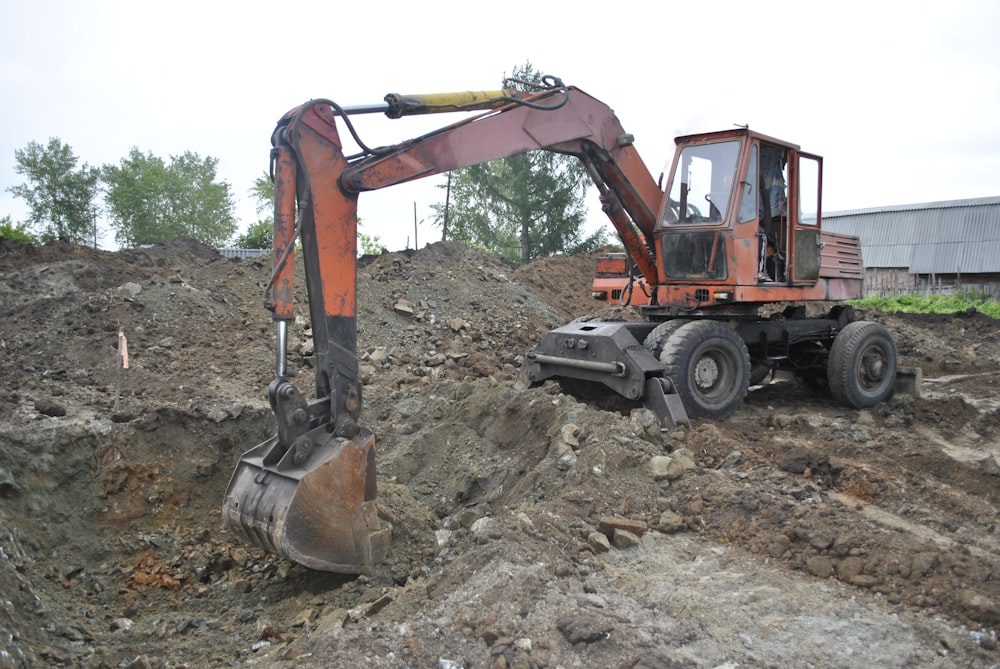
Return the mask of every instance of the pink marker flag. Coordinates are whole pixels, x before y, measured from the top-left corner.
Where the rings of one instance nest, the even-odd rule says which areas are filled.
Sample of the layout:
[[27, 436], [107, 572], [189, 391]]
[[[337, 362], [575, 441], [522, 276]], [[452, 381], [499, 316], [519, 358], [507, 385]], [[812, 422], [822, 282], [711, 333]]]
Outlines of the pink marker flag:
[[121, 361], [121, 366], [124, 370], [129, 368], [128, 350], [127, 347], [127, 340], [123, 331], [119, 331], [119, 354]]

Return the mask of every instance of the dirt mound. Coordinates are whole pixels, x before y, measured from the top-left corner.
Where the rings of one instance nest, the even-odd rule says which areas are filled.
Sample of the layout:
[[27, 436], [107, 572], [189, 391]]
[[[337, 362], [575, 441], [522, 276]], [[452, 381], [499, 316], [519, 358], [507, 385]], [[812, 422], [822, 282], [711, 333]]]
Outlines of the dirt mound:
[[[228, 260], [190, 239], [109, 254], [64, 244], [30, 247], [0, 240], [0, 597], [0, 666], [159, 667], [292, 666], [452, 667], [996, 666], [1000, 605], [1000, 445], [997, 385], [1000, 375], [997, 322], [974, 313], [932, 318], [868, 313], [893, 331], [903, 364], [924, 368], [923, 397], [900, 397], [866, 412], [845, 409], [780, 377], [753, 391], [732, 420], [663, 433], [649, 413], [633, 405], [607, 412], [562, 393], [554, 382], [519, 393], [513, 388], [522, 356], [548, 330], [584, 313], [630, 318], [635, 312], [596, 305], [589, 296], [595, 257], [556, 257], [518, 267], [455, 242], [367, 258], [359, 272], [359, 351], [365, 391], [363, 417], [378, 437], [379, 514], [392, 530], [392, 552], [375, 573], [359, 578], [312, 572], [234, 541], [222, 527], [219, 504], [240, 453], [270, 436], [275, 425], [264, 393], [274, 374], [273, 328], [260, 298], [270, 273], [268, 259]], [[308, 310], [300, 303], [289, 336], [289, 371], [304, 394], [313, 393], [313, 355]], [[127, 340], [130, 368], [118, 370], [120, 332]]]

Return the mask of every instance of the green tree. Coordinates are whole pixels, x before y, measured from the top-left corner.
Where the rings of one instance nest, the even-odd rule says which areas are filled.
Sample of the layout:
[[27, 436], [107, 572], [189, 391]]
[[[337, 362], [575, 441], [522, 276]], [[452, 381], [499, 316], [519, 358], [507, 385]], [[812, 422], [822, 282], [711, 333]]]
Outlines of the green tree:
[[273, 220], [269, 219], [263, 219], [249, 226], [245, 233], [236, 237], [233, 243], [235, 248], [248, 249], [269, 249], [273, 247]]
[[0, 238], [12, 239], [20, 242], [24, 244], [32, 244], [37, 243], [35, 239], [25, 227], [23, 223], [17, 223], [13, 222], [10, 216], [6, 215], [0, 219]]
[[[388, 251], [387, 250], [378, 235], [369, 235], [358, 231], [358, 238], [359, 253], [362, 255], [379, 255]], [[360, 219], [359, 226], [360, 228]]]
[[265, 171], [261, 176], [257, 177], [251, 186], [250, 191], [251, 198], [255, 201], [255, 208], [258, 215], [268, 213], [272, 214], [271, 218], [273, 219], [273, 213], [275, 193], [274, 183], [268, 174]]
[[27, 178], [27, 183], [6, 189], [14, 196], [25, 200], [29, 208], [28, 226], [44, 241], [63, 239], [82, 244], [94, 241], [95, 212], [92, 203], [97, 193], [100, 170], [87, 164], [77, 167], [78, 159], [68, 144], [64, 144], [59, 138], [50, 138], [46, 147], [32, 141], [23, 149], [15, 150], [15, 172]]
[[256, 223], [251, 224], [245, 233], [236, 237], [232, 244], [237, 248], [248, 249], [268, 249], [273, 247], [273, 210], [275, 189], [273, 182], [267, 173], [263, 172], [260, 176], [255, 179], [249, 190], [251, 198], [255, 203], [255, 208], [257, 215], [272, 214], [264, 218], [260, 218]]
[[102, 174], [107, 188], [106, 203], [116, 241], [124, 247], [163, 241], [176, 237], [190, 237], [211, 246], [221, 246], [236, 229], [233, 200], [228, 182], [216, 182], [217, 159], [210, 157], [202, 158], [196, 153], [186, 152], [179, 156], [172, 156], [169, 165], [151, 153], [142, 154], [136, 147], [119, 164], [102, 166]]
[[[475, 245], [514, 261], [526, 261], [559, 253], [573, 254], [591, 251], [607, 243], [604, 229], [585, 236], [583, 229], [587, 213], [584, 200], [591, 181], [585, 170], [575, 158], [546, 151], [534, 151], [456, 170], [451, 174], [448, 208], [447, 234], [450, 238]], [[514, 70], [512, 79], [505, 79], [505, 86], [534, 91], [543, 77], [528, 63]], [[444, 226], [445, 204], [433, 204], [436, 224]]]
[[[270, 248], [273, 244], [273, 215], [251, 226], [246, 234], [237, 238], [235, 244], [239, 248]], [[250, 189], [251, 198], [255, 201], [256, 211], [258, 215], [273, 211], [275, 192], [274, 183], [266, 172], [255, 180]], [[359, 253], [367, 255], [377, 255], [385, 251], [378, 235], [367, 235], [359, 231], [358, 236]], [[358, 218], [359, 230], [363, 222]], [[260, 247], [256, 244], [267, 244]]]

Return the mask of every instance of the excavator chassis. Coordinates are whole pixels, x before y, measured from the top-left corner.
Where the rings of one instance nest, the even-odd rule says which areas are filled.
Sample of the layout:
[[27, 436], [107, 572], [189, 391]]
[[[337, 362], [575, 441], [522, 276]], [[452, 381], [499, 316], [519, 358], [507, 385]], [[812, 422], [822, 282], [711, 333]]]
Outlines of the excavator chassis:
[[[571, 379], [599, 383], [626, 399], [640, 402], [657, 415], [665, 429], [697, 417], [724, 420], [739, 408], [749, 389], [774, 370], [790, 372], [809, 386], [829, 392], [838, 403], [856, 408], [868, 408], [896, 393], [919, 393], [919, 370], [898, 367], [896, 348], [890, 333], [880, 324], [857, 320], [852, 307], [837, 304], [824, 316], [807, 316], [802, 306], [790, 306], [783, 312], [764, 319], [736, 311], [703, 313], [653, 322], [604, 322], [583, 319], [551, 331], [526, 355], [521, 386], [536, 385], [548, 379]], [[574, 383], [562, 384], [572, 393], [579, 389]]]

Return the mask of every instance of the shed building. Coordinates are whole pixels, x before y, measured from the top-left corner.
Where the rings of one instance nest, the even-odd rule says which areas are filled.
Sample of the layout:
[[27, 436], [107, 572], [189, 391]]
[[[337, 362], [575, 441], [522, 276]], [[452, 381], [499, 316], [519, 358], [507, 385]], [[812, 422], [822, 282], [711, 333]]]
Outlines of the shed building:
[[860, 237], [866, 274], [865, 295], [890, 295], [913, 292], [949, 292], [959, 290], [978, 290], [1000, 297], [1000, 197], [978, 198], [832, 212], [823, 212], [823, 226], [826, 230]]

